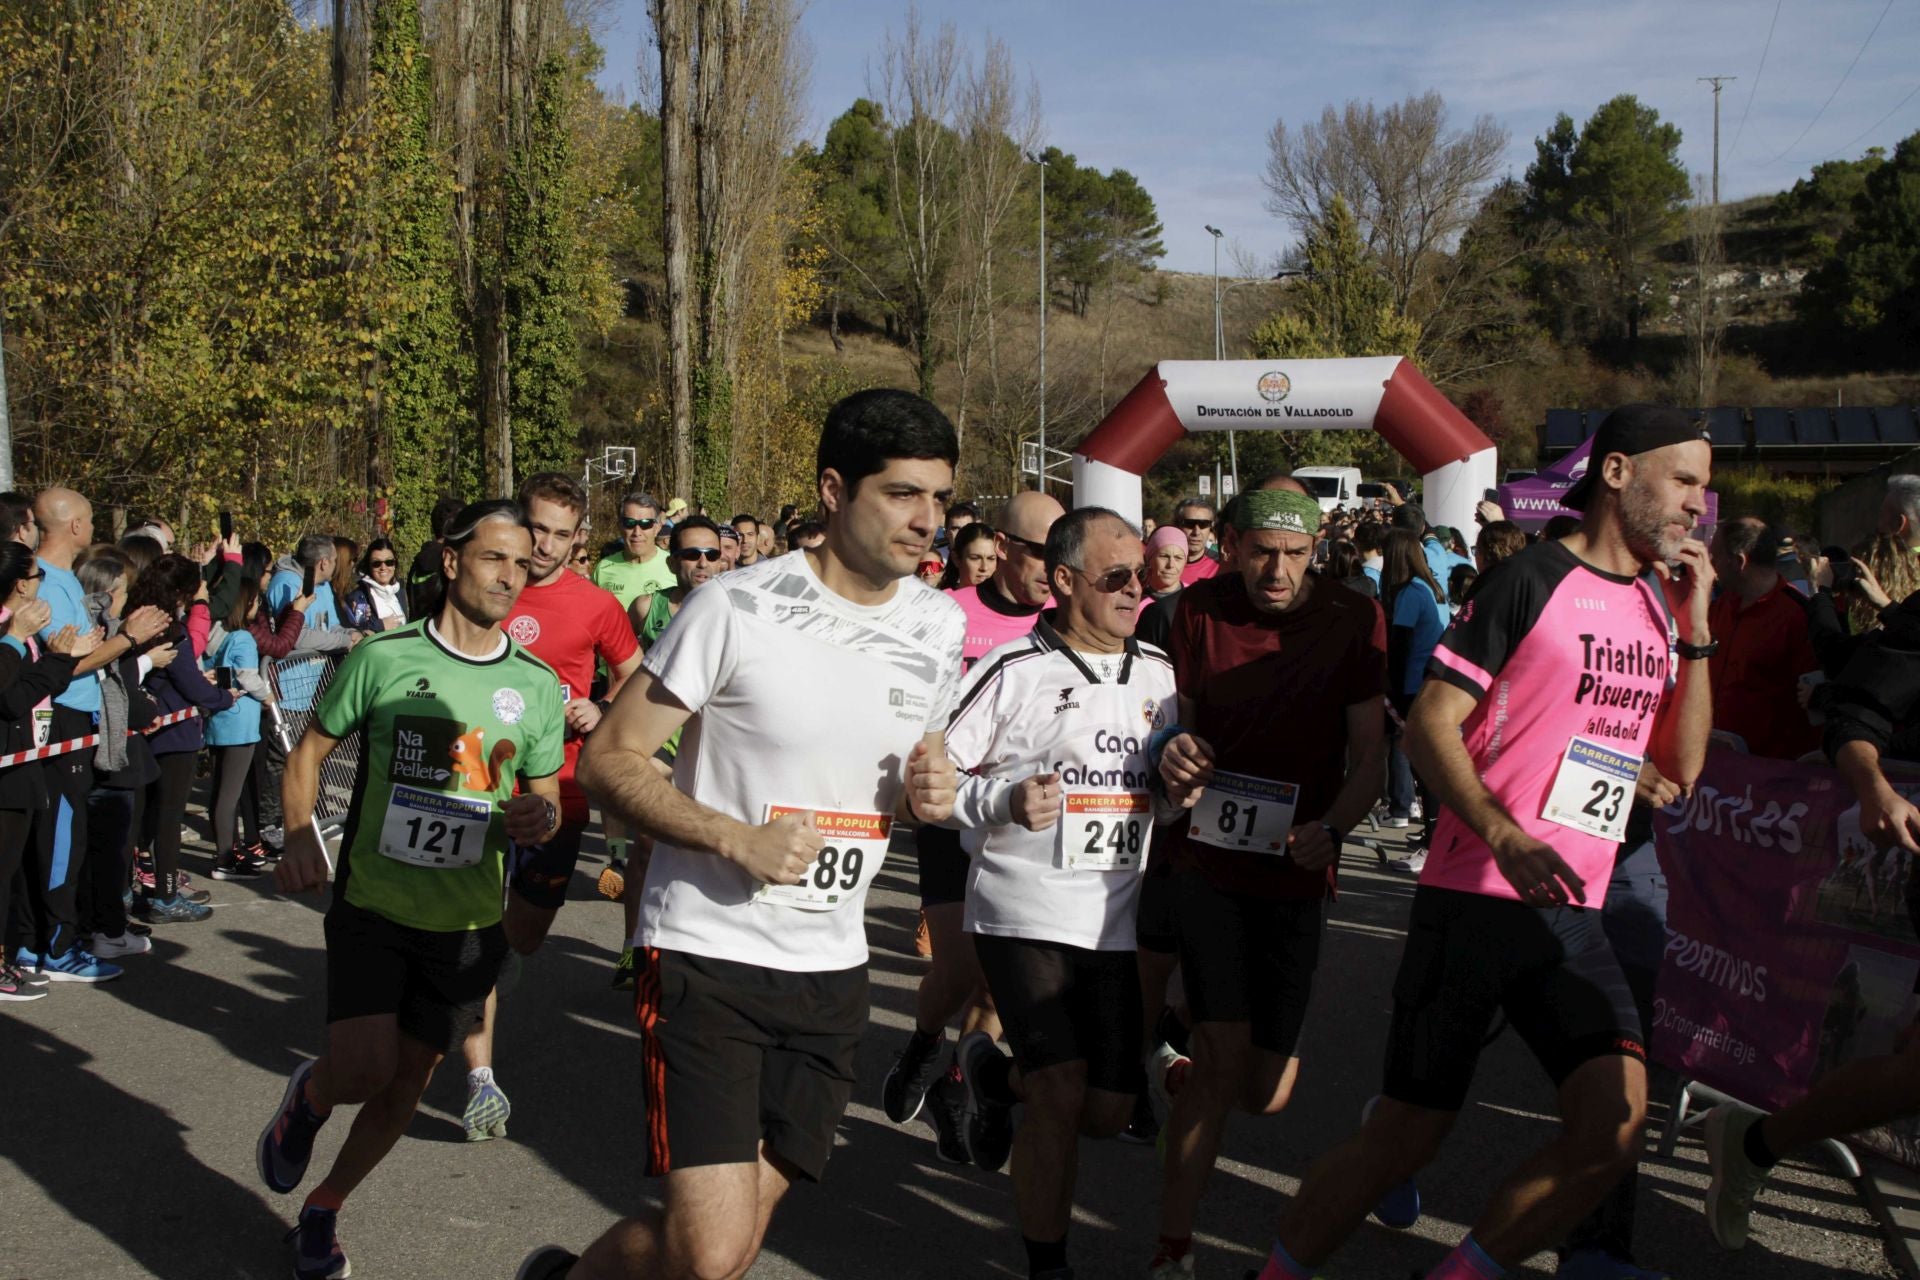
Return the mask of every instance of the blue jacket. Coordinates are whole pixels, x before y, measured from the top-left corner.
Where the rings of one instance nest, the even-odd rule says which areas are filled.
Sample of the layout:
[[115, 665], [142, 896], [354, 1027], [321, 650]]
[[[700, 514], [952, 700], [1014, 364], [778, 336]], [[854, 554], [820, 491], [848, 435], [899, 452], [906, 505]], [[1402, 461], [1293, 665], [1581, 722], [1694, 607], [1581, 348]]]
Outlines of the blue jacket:
[[[192, 706], [210, 714], [228, 709], [233, 700], [229, 693], [209, 683], [201, 671], [182, 634], [173, 662], [164, 668], [157, 668], [148, 677], [146, 686], [163, 714], [176, 712]], [[149, 745], [156, 755], [199, 750], [204, 740], [202, 717], [194, 716], [149, 735]]]

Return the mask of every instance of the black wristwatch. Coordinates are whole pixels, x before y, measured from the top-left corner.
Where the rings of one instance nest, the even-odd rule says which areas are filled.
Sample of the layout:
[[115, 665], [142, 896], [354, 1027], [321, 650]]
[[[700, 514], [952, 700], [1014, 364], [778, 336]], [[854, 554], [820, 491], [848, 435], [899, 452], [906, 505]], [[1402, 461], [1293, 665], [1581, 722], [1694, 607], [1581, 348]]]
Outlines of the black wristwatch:
[[1676, 652], [1682, 659], [1691, 660], [1709, 659], [1717, 653], [1719, 645], [1717, 640], [1710, 640], [1706, 644], [1698, 645], [1682, 641], [1676, 642]]
[[1345, 834], [1329, 822], [1323, 821], [1320, 824], [1329, 836], [1337, 851], [1344, 847]]
[[603, 717], [610, 712], [611, 704], [610, 699], [600, 699], [594, 701], [594, 704]]

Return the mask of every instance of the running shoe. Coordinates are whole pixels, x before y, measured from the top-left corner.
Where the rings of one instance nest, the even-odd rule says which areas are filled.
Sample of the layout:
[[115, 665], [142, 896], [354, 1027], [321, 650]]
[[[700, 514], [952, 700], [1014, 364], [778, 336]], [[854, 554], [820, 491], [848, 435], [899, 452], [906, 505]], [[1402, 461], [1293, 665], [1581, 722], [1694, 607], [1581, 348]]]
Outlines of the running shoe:
[[1156, 1047], [1148, 1065], [1148, 1091], [1155, 1114], [1163, 1129], [1171, 1113], [1172, 1098], [1182, 1087], [1191, 1068], [1191, 1060], [1164, 1041]]
[[1724, 1249], [1739, 1250], [1747, 1242], [1752, 1200], [1771, 1172], [1754, 1164], [1745, 1152], [1744, 1140], [1747, 1130], [1765, 1114], [1761, 1111], [1738, 1103], [1724, 1103], [1710, 1111], [1705, 1122], [1705, 1142], [1712, 1176], [1703, 1207], [1713, 1236]]
[[351, 1274], [350, 1263], [337, 1239], [336, 1230], [337, 1211], [309, 1206], [302, 1209], [296, 1226], [285, 1237], [293, 1244], [295, 1280], [343, 1280]]
[[962, 1038], [956, 1050], [956, 1058], [965, 1092], [964, 1133], [968, 1156], [976, 1166], [986, 1172], [995, 1172], [1002, 1168], [1010, 1155], [1014, 1134], [1012, 1104], [985, 1096], [977, 1084], [988, 1055], [1000, 1056], [1001, 1052], [991, 1037], [982, 1031], [975, 1031]]
[[116, 937], [102, 934], [93, 935], [89, 949], [95, 956], [106, 959], [114, 959], [148, 953], [152, 950], [151, 938], [128, 931]]
[[210, 905], [193, 902], [181, 894], [173, 897], [149, 899], [146, 904], [147, 919], [156, 923], [191, 923], [204, 921], [211, 916], [213, 909]]
[[134, 852], [134, 875], [136, 887], [150, 894], [156, 887], [156, 871], [152, 856], [149, 851], [137, 849]]
[[1387, 828], [1396, 830], [1409, 828], [1411, 824], [1410, 818], [1403, 815], [1390, 815], [1380, 824]]
[[1177, 1259], [1157, 1254], [1150, 1264], [1147, 1274], [1149, 1280], [1187, 1280], [1194, 1275], [1194, 1255], [1190, 1252], [1184, 1256]]
[[50, 978], [36, 966], [29, 952], [21, 951], [21, 960], [0, 967], [9, 968], [26, 984], [38, 988], [44, 988], [50, 986]]
[[491, 1079], [483, 1082], [470, 1082], [463, 1122], [466, 1140], [472, 1142], [505, 1137], [507, 1132], [506, 1123], [510, 1115], [511, 1107], [506, 1095]]
[[965, 1140], [966, 1119], [963, 1087], [950, 1071], [941, 1075], [928, 1092], [923, 1115], [936, 1131], [936, 1155], [945, 1164], [966, 1165], [970, 1161]]
[[82, 947], [74, 946], [59, 957], [43, 957], [24, 948], [18, 953], [17, 964], [22, 968], [38, 968], [50, 981], [89, 983], [101, 983], [117, 979], [124, 972], [119, 966], [102, 961]]
[[315, 1115], [304, 1097], [305, 1086], [312, 1073], [313, 1061], [308, 1059], [296, 1067], [290, 1076], [275, 1115], [260, 1135], [256, 1151], [256, 1165], [262, 1181], [270, 1190], [283, 1194], [293, 1191], [303, 1178], [311, 1157], [313, 1140], [326, 1119]]
[[1137, 1145], [1152, 1145], [1156, 1143], [1162, 1130], [1155, 1115], [1148, 1092], [1144, 1090], [1136, 1095], [1132, 1116], [1128, 1125], [1117, 1137], [1121, 1142]]
[[623, 949], [614, 969], [611, 988], [620, 991], [631, 991], [635, 989], [635, 965], [633, 949], [629, 947]]
[[256, 859], [249, 853], [237, 848], [228, 851], [219, 858], [211, 873], [216, 880], [243, 880], [256, 878], [268, 870], [264, 859]]
[[1428, 852], [1423, 848], [1418, 848], [1411, 851], [1406, 858], [1391, 860], [1387, 863], [1388, 869], [1396, 873], [1417, 876], [1423, 871]]
[[920, 1114], [929, 1090], [940, 1074], [940, 1059], [945, 1040], [944, 1028], [938, 1037], [927, 1038], [913, 1031], [883, 1080], [883, 1108], [889, 1119], [898, 1124], [907, 1124]]
[[22, 971], [12, 966], [0, 967], [0, 1002], [28, 1002], [45, 998], [49, 993], [45, 986], [34, 986]]
[[549, 1245], [537, 1249], [522, 1262], [513, 1280], [560, 1280], [568, 1275], [578, 1256], [559, 1246]]
[[[1418, 1222], [1422, 1211], [1420, 1194], [1415, 1180], [1410, 1177], [1387, 1192], [1372, 1211], [1372, 1216], [1383, 1225], [1396, 1230], [1408, 1230]], [[1374, 1095], [1363, 1107], [1361, 1121], [1363, 1128], [1368, 1121], [1380, 1096]]]
[[1669, 1274], [1639, 1267], [1630, 1261], [1616, 1258], [1597, 1248], [1582, 1248], [1570, 1252], [1563, 1257], [1555, 1273], [1555, 1280], [1673, 1280]]
[[278, 863], [281, 859], [281, 851], [277, 848], [270, 848], [262, 842], [256, 842], [244, 847], [243, 851], [252, 858], [270, 867]]
[[179, 871], [176, 877], [176, 891], [178, 895], [195, 904], [207, 904], [211, 898], [211, 893], [207, 890], [194, 888], [191, 877], [186, 871]]
[[1409, 818], [1413, 821], [1420, 821], [1424, 819], [1424, 808], [1422, 800], [1417, 796], [1410, 804]]
[[625, 878], [627, 866], [624, 860], [614, 858], [600, 873], [596, 886], [598, 892], [602, 897], [616, 902], [621, 900], [625, 890]]

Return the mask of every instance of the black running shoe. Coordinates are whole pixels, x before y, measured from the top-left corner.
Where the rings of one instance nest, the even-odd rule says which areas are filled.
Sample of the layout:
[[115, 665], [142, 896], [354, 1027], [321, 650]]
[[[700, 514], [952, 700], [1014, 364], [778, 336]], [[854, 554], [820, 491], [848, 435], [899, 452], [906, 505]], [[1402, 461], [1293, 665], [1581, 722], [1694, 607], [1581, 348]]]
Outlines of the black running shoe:
[[559, 1246], [549, 1245], [536, 1250], [523, 1261], [516, 1273], [515, 1280], [561, 1280], [569, 1274], [573, 1265], [578, 1261], [577, 1256]]
[[950, 1073], [940, 1076], [927, 1092], [923, 1114], [935, 1131], [938, 1158], [944, 1163], [962, 1165], [970, 1162], [965, 1140], [965, 1119], [964, 1086]]
[[940, 1073], [940, 1052], [945, 1043], [944, 1031], [936, 1037], [927, 1037], [915, 1030], [894, 1062], [883, 1082], [883, 1107], [890, 1120], [897, 1124], [907, 1124], [920, 1114], [929, 1090]]
[[988, 1055], [1002, 1056], [993, 1039], [984, 1032], [975, 1031], [962, 1038], [956, 1053], [965, 1093], [965, 1137], [968, 1154], [974, 1164], [984, 1171], [995, 1172], [1004, 1166], [1010, 1155], [1014, 1136], [1014, 1124], [1011, 1103], [988, 1097], [980, 1086]]

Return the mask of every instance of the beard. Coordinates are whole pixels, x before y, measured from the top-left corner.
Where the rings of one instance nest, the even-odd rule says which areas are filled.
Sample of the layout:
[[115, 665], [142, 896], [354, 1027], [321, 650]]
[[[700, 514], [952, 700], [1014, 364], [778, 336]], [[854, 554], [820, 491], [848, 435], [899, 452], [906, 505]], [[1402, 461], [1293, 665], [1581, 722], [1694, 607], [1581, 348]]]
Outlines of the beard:
[[1682, 513], [1667, 513], [1661, 509], [1660, 502], [1650, 486], [1634, 481], [1621, 492], [1620, 515], [1624, 539], [1636, 558], [1647, 564], [1674, 559], [1687, 538], [1686, 532], [1675, 532], [1670, 526], [1675, 522], [1690, 528], [1692, 522]]

